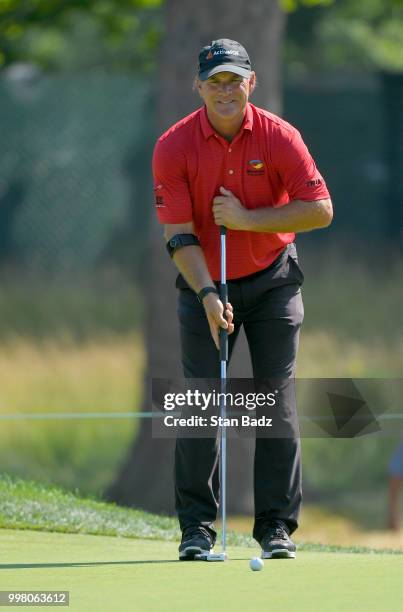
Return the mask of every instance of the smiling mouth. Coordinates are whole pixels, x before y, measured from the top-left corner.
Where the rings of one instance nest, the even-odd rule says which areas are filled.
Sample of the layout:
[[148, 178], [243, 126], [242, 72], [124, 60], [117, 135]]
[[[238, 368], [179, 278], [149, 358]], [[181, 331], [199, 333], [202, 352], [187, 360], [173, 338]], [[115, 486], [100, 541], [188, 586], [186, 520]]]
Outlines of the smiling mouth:
[[230, 100], [228, 101], [218, 101], [219, 104], [223, 104], [225, 105], [233, 103], [236, 100]]

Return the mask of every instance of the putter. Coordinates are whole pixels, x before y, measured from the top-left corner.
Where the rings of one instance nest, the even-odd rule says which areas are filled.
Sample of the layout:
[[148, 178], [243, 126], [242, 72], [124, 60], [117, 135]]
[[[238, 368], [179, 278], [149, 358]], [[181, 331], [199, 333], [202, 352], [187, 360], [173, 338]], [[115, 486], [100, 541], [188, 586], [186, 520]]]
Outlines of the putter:
[[[224, 561], [228, 558], [226, 551], [226, 428], [220, 424], [220, 498], [222, 522], [222, 553], [215, 553], [212, 551], [196, 555], [195, 558], [207, 561]], [[220, 384], [221, 388], [220, 405], [220, 415], [223, 423], [226, 416], [225, 392], [226, 386], [226, 372], [228, 357], [228, 334], [227, 329], [220, 328], [219, 332], [220, 360], [221, 371]], [[219, 294], [225, 310], [225, 306], [228, 300], [228, 291], [226, 279], [226, 227], [220, 226], [221, 252], [221, 278]]]

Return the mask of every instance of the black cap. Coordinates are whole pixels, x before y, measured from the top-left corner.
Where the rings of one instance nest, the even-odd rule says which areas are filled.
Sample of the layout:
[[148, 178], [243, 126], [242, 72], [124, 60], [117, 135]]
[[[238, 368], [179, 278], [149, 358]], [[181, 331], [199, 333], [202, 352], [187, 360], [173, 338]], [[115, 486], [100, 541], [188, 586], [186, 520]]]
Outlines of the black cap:
[[251, 73], [251, 66], [249, 57], [244, 47], [238, 42], [228, 39], [219, 39], [212, 42], [208, 45], [202, 48], [199, 54], [199, 78], [204, 81], [211, 76], [220, 72], [226, 71], [234, 73], [245, 77], [249, 77]]

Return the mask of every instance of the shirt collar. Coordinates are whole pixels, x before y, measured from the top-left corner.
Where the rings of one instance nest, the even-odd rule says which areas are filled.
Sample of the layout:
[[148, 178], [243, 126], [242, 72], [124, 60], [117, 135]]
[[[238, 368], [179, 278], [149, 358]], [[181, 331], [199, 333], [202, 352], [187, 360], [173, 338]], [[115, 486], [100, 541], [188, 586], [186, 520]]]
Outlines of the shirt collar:
[[[206, 140], [215, 134], [215, 131], [208, 119], [206, 107], [204, 105], [201, 111], [200, 117], [201, 125], [201, 129]], [[248, 102], [246, 107], [246, 111], [244, 120], [240, 130], [247, 130], [252, 131], [253, 125], [253, 114], [252, 105]]]

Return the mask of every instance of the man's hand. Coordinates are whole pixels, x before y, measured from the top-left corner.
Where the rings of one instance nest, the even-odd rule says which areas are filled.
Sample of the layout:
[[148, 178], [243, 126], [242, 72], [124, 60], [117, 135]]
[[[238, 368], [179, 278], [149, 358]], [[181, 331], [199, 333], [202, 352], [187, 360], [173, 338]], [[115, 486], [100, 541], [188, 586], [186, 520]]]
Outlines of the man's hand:
[[241, 230], [248, 230], [249, 210], [245, 208], [237, 197], [235, 197], [233, 193], [223, 187], [220, 187], [221, 196], [216, 196], [213, 200], [213, 209], [212, 207], [215, 223], [218, 225], [222, 225], [230, 229]]
[[229, 303], [226, 304], [225, 317], [223, 316], [224, 308], [222, 302], [216, 294], [208, 293], [203, 300], [203, 303], [213, 339], [218, 350], [219, 350], [219, 329], [220, 327], [228, 330], [228, 334], [232, 334], [234, 330], [233, 317], [233, 306]]

